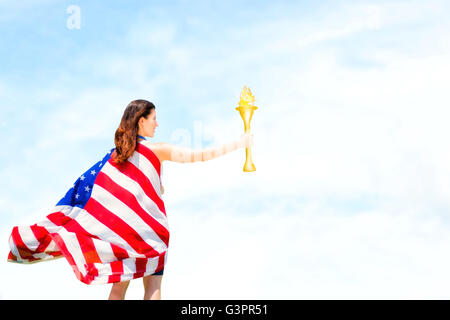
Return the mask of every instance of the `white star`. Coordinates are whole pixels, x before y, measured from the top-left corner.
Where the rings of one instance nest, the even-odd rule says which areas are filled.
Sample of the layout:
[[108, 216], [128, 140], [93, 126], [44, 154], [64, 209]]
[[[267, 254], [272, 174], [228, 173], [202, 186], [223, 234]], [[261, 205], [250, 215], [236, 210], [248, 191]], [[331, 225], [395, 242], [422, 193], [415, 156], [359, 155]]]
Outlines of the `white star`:
[[99, 166], [100, 168], [102, 165], [102, 163], [100, 163]]
[[89, 192], [90, 190], [89, 186], [86, 186], [85, 189], [86, 192]]
[[91, 175], [95, 175], [96, 173], [96, 171], [95, 170], [91, 170], [90, 174], [91, 172]]
[[81, 181], [82, 179], [82, 182], [85, 178], [83, 174], [80, 178]]
[[75, 196], [76, 200], [77, 199], [79, 198], [79, 194], [77, 193]]

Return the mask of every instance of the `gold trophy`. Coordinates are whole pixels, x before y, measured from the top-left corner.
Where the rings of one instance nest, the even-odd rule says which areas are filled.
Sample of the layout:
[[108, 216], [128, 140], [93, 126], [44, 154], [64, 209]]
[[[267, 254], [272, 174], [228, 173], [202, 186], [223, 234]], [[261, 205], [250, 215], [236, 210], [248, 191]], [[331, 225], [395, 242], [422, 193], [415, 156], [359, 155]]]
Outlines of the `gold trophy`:
[[[253, 112], [258, 108], [253, 105], [255, 99], [250, 90], [245, 85], [240, 96], [239, 107], [235, 107], [240, 113], [241, 117], [243, 120], [245, 129], [245, 133], [250, 133], [250, 122], [252, 118]], [[244, 172], [251, 172], [256, 170], [251, 157], [251, 147], [246, 148], [246, 160], [243, 169]]]

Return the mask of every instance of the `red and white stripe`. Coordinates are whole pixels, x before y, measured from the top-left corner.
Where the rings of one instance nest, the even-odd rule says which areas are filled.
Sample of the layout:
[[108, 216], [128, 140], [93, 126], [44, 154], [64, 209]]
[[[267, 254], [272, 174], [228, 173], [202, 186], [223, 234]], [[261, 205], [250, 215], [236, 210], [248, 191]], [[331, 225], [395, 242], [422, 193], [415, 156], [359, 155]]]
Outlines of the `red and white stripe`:
[[21, 263], [31, 263], [65, 257], [72, 267], [78, 279], [87, 284], [103, 284], [124, 281], [152, 274], [163, 269], [166, 262], [169, 242], [169, 233], [168, 222], [161, 194], [161, 163], [149, 147], [148, 142], [143, 141], [138, 143], [136, 150], [126, 163], [118, 165], [109, 160], [103, 167], [96, 178], [90, 198], [83, 209], [69, 206], [56, 206], [44, 221], [30, 226], [14, 227], [9, 240], [10, 251], [7, 261]]

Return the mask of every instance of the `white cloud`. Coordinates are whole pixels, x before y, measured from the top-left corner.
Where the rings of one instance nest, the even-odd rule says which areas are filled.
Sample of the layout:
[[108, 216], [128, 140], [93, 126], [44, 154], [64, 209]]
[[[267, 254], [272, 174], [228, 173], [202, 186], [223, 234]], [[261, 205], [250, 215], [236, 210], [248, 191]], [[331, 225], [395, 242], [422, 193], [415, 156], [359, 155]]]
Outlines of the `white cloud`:
[[[384, 211], [366, 211], [350, 216], [341, 214], [332, 208], [321, 206], [298, 206], [288, 213], [280, 209], [265, 210], [250, 216], [242, 212], [238, 216], [224, 207], [216, 208], [213, 203], [207, 210], [200, 212], [191, 209], [168, 211], [171, 234], [171, 243], [162, 289], [163, 299], [410, 299], [446, 299], [448, 295], [447, 288], [450, 282], [447, 272], [450, 261], [442, 252], [450, 243], [446, 226], [436, 217], [424, 218], [412, 212], [396, 216]], [[87, 286], [77, 281], [67, 261], [59, 260], [30, 265], [4, 264], [0, 266], [3, 276], [0, 294], [3, 298], [42, 299], [107, 299], [110, 286]], [[143, 291], [141, 281], [132, 281], [127, 299], [141, 299]], [[6, 252], [5, 243], [1, 252]]]
[[450, 240], [438, 219], [424, 219], [408, 214], [397, 216], [375, 211], [361, 212], [354, 216], [342, 216], [332, 209], [307, 207], [287, 214], [280, 211], [261, 212], [255, 216], [236, 215], [221, 208], [222, 214], [209, 214], [199, 217], [186, 211], [177, 212], [172, 214], [172, 230], [174, 237], [172, 244], [171, 260], [168, 265], [168, 288], [176, 286], [178, 290], [166, 293], [170, 298], [219, 299], [241, 298], [272, 299], [284, 298], [294, 299], [423, 298], [444, 298], [448, 295], [445, 288], [450, 279], [445, 272], [450, 260], [437, 251], [428, 249], [433, 247], [444, 248]]

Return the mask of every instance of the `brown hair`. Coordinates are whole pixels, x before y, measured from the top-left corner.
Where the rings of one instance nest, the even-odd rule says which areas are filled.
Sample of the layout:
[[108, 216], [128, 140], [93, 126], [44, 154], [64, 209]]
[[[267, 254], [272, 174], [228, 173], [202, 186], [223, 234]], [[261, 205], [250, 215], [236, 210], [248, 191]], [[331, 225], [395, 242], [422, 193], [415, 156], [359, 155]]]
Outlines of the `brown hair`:
[[130, 102], [126, 108], [123, 115], [119, 126], [115, 133], [115, 145], [116, 147], [112, 155], [113, 161], [120, 164], [126, 162], [128, 158], [132, 155], [136, 148], [138, 131], [138, 123], [141, 117], [147, 118], [153, 108], [154, 110], [155, 108], [154, 104], [146, 100], [138, 99]]

